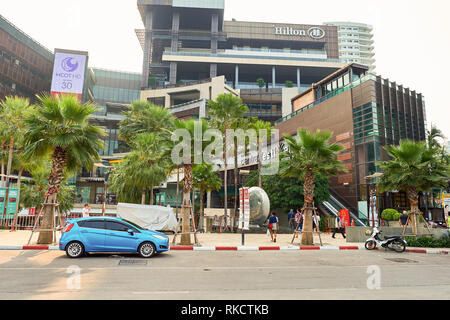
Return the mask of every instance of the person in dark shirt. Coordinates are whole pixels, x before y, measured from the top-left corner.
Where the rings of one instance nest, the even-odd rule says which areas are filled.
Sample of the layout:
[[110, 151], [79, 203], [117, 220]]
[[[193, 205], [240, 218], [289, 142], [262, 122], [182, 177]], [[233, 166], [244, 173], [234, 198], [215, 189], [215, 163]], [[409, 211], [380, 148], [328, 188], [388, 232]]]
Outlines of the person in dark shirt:
[[279, 230], [279, 226], [278, 219], [276, 216], [275, 212], [272, 212], [272, 213], [269, 219], [269, 226], [268, 226], [270, 233], [272, 242], [276, 242], [277, 231]]
[[288, 223], [291, 229], [295, 229], [295, 215], [293, 209], [291, 209], [288, 214]]
[[400, 216], [399, 223], [400, 226], [403, 227], [407, 226], [408, 221], [408, 217], [409, 217], [406, 211], [403, 211], [402, 215]]

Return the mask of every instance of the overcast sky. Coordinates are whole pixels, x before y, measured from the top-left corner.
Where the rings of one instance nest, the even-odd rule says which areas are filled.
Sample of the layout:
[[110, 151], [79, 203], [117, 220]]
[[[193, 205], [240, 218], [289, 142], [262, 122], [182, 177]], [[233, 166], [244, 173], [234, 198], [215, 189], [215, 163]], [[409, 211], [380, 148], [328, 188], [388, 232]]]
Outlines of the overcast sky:
[[[236, 20], [280, 23], [319, 24], [330, 21], [348, 21], [372, 24], [374, 28], [376, 68], [375, 73], [419, 92], [425, 96], [428, 125], [435, 124], [450, 138], [450, 37], [448, 31], [450, 27], [450, 0], [332, 0], [310, 1], [288, 0], [225, 0], [225, 20]], [[142, 62], [142, 51], [133, 29], [143, 27], [135, 0], [1, 0], [0, 13], [30, 36], [51, 50], [60, 48], [89, 51], [89, 66], [118, 70], [141, 72]]]

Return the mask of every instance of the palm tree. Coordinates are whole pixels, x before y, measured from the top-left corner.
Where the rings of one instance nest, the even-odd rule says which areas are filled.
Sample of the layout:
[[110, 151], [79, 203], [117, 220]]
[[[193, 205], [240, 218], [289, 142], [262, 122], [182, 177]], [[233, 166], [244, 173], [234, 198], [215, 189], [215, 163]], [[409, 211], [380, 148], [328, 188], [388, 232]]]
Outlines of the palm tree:
[[[263, 140], [269, 141], [271, 137], [272, 128], [271, 123], [260, 120], [259, 120], [252, 124], [252, 128], [256, 131], [258, 146], [257, 144], [258, 156], [258, 187], [262, 189], [262, 178], [261, 171], [262, 161], [261, 144], [265, 141]], [[263, 130], [266, 130], [267, 135], [265, 136], [267, 137], [262, 136]]]
[[413, 233], [417, 235], [417, 222], [416, 215], [420, 213], [418, 206], [418, 196], [420, 191], [425, 192], [429, 191], [433, 187], [446, 187], [445, 179], [450, 176], [449, 167], [442, 162], [439, 155], [439, 150], [428, 148], [426, 142], [415, 142], [414, 141], [401, 141], [399, 146], [388, 146], [384, 147], [392, 160], [378, 163], [383, 173], [379, 179], [378, 186], [381, 192], [399, 190], [405, 192], [410, 203], [412, 216], [412, 225]]
[[135, 193], [134, 188], [142, 189], [142, 197], [141, 204], [145, 204], [145, 195], [150, 189], [150, 204], [153, 205], [153, 189], [166, 180], [171, 168], [171, 164], [170, 160], [167, 156], [168, 147], [167, 142], [160, 137], [152, 133], [150, 134], [146, 133], [137, 135], [133, 144], [131, 153], [124, 157], [123, 161], [111, 172], [111, 189], [118, 193]]
[[16, 97], [6, 97], [5, 100], [1, 102], [0, 117], [2, 122], [8, 125], [2, 128], [2, 134], [9, 138], [9, 150], [6, 174], [6, 186], [8, 186], [10, 178], [13, 157], [14, 143], [18, 138], [23, 136], [23, 132], [25, 125], [24, 119], [31, 110], [30, 104], [28, 99], [15, 96]]
[[221, 131], [225, 141], [224, 156], [223, 154], [224, 164], [224, 203], [225, 217], [228, 211], [227, 194], [227, 189], [228, 185], [227, 180], [227, 156], [229, 143], [227, 135], [227, 130], [232, 129], [238, 129], [244, 114], [249, 111], [248, 107], [243, 103], [241, 98], [237, 97], [230, 93], [231, 94], [222, 94], [217, 97], [216, 101], [211, 100], [208, 104], [209, 109], [208, 113], [211, 120], [211, 126]]
[[440, 143], [436, 140], [439, 139], [445, 139], [445, 137], [442, 131], [434, 125], [432, 123], [431, 128], [428, 132], [427, 130], [427, 137], [428, 147], [431, 148], [436, 148], [440, 149], [441, 147]]
[[125, 143], [132, 144], [136, 136], [143, 133], [152, 133], [162, 135], [169, 140], [170, 136], [170, 131], [173, 127], [174, 118], [167, 109], [155, 105], [145, 100], [137, 100], [128, 106], [128, 110], [122, 113], [127, 117], [120, 122], [120, 127], [119, 134], [120, 138], [125, 140]]
[[303, 178], [304, 196], [304, 203], [305, 217], [303, 225], [302, 245], [313, 245], [312, 222], [312, 208], [314, 204], [315, 181], [315, 177], [320, 174], [324, 176], [337, 175], [339, 170], [345, 171], [343, 167], [337, 158], [337, 154], [345, 148], [337, 144], [330, 144], [329, 140], [332, 136], [331, 132], [317, 130], [314, 134], [305, 129], [301, 128], [298, 131], [298, 137], [294, 138], [289, 135], [285, 135], [286, 141], [291, 151], [282, 154], [282, 160], [287, 161], [287, 165], [282, 167], [282, 175], [288, 177]]
[[218, 177], [216, 173], [213, 172], [213, 165], [203, 164], [194, 166], [192, 176], [193, 182], [193, 186], [200, 191], [200, 221], [203, 221], [204, 214], [203, 207], [203, 200], [205, 192], [216, 191], [220, 190], [222, 184], [222, 180]]
[[[98, 152], [103, 146], [102, 136], [106, 136], [104, 130], [88, 123], [89, 116], [98, 110], [90, 103], [80, 104], [77, 98], [73, 95], [53, 96], [43, 95], [38, 97], [40, 106], [25, 118], [27, 130], [24, 137], [26, 145], [25, 154], [28, 159], [45, 157], [50, 155], [52, 163], [48, 181], [48, 195], [44, 201], [44, 215], [40, 229], [51, 229], [54, 222], [54, 211], [58, 193], [64, 178], [64, 170], [72, 171], [84, 167], [91, 170], [95, 161], [99, 160]], [[52, 244], [52, 231], [40, 231], [38, 244]]]
[[[42, 159], [27, 169], [32, 176], [32, 181], [24, 183], [19, 200], [21, 209], [32, 208], [37, 208], [38, 210], [42, 203], [44, 196], [48, 189], [47, 180], [50, 173], [50, 162], [46, 159]], [[66, 213], [73, 209], [75, 201], [75, 192], [74, 187], [63, 184], [58, 193], [58, 206], [61, 213]]]
[[191, 197], [191, 192], [193, 185], [192, 170], [195, 156], [202, 156], [204, 148], [206, 147], [206, 142], [202, 141], [201, 150], [195, 149], [194, 133], [200, 132], [204, 138], [204, 134], [209, 127], [205, 120], [196, 121], [192, 120], [175, 120], [175, 128], [188, 134], [190, 138], [189, 141], [183, 140], [184, 137], [179, 137], [180, 140], [173, 142], [184, 150], [189, 151], [189, 154], [183, 154], [182, 157], [181, 163], [175, 163], [175, 159], [172, 159], [175, 165], [180, 164], [183, 166], [184, 179], [183, 180], [183, 194], [182, 217], [182, 228], [181, 245], [191, 245], [191, 237], [189, 233], [191, 228], [190, 221], [190, 215], [192, 206]]

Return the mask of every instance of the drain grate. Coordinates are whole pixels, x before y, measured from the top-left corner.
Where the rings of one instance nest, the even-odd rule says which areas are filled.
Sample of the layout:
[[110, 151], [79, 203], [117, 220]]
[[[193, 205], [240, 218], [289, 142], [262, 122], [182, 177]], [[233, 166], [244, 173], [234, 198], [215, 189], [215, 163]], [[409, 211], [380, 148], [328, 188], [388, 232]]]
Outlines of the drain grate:
[[414, 260], [403, 258], [386, 258], [386, 260], [399, 263], [417, 263], [419, 262]]
[[147, 261], [143, 260], [120, 260], [119, 263], [119, 265], [147, 265]]

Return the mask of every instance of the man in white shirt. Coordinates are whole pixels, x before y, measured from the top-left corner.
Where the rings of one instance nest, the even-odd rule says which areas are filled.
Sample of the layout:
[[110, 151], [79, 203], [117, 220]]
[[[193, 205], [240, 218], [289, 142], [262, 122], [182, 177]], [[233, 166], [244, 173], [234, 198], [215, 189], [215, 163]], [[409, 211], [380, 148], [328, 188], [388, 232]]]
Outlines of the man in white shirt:
[[89, 206], [89, 204], [85, 204], [84, 208], [82, 210], [82, 217], [85, 218], [89, 217], [90, 215], [90, 210], [91, 210]]
[[345, 240], [346, 237], [344, 231], [344, 227], [341, 219], [338, 215], [336, 218], [336, 227], [333, 233], [332, 238], [335, 238], [335, 234], [338, 232], [340, 232]]

